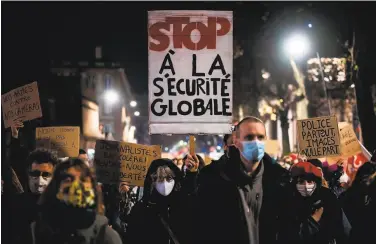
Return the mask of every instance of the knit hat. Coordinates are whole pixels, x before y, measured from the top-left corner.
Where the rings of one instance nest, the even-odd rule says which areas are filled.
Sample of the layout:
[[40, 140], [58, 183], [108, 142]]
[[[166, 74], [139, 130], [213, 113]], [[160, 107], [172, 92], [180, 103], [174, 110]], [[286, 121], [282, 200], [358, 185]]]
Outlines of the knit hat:
[[320, 179], [322, 178], [322, 173], [320, 169], [312, 164], [313, 163], [305, 162], [299, 162], [295, 164], [294, 164], [291, 169], [291, 173], [292, 177], [297, 177], [312, 176], [316, 177]]

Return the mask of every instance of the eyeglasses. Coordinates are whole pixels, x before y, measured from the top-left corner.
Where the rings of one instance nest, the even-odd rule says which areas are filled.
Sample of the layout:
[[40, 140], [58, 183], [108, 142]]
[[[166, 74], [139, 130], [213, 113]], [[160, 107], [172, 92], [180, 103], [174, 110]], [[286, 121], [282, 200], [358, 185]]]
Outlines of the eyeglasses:
[[48, 178], [52, 177], [52, 173], [46, 172], [42, 172], [38, 170], [32, 170], [34, 171], [29, 171], [29, 176], [37, 178], [38, 177], [42, 176], [44, 178]]

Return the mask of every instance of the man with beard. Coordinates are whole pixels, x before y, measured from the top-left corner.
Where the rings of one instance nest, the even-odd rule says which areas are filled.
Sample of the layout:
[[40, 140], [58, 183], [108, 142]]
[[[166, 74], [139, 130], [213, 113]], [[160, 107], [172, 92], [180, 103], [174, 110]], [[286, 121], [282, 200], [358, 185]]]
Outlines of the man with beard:
[[30, 224], [36, 219], [38, 212], [37, 202], [40, 196], [44, 191], [51, 180], [54, 168], [58, 161], [56, 157], [50, 152], [46, 150], [38, 149], [30, 153], [30, 154], [26, 160], [28, 167], [27, 171], [28, 179], [28, 186], [26, 191], [16, 197], [13, 202], [14, 203], [13, 208], [12, 230], [12, 243], [28, 243], [30, 239]]

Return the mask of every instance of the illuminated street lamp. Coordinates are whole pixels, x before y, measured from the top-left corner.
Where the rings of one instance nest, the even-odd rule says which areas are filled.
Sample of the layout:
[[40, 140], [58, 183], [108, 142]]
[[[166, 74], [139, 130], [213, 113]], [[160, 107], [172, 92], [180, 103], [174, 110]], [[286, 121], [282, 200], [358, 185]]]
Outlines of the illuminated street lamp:
[[284, 50], [290, 57], [295, 58], [300, 58], [304, 56], [308, 53], [309, 49], [309, 41], [307, 37], [303, 35], [297, 34], [296, 34], [287, 39], [284, 45]]
[[140, 114], [140, 112], [139, 111], [135, 111], [134, 114], [135, 116], [139, 116]]
[[119, 98], [119, 96], [117, 92], [113, 90], [109, 90], [105, 92], [104, 97], [107, 102], [111, 104], [113, 104], [117, 102], [118, 102]]
[[137, 102], [135, 101], [131, 101], [130, 104], [131, 107], [136, 107], [137, 106]]

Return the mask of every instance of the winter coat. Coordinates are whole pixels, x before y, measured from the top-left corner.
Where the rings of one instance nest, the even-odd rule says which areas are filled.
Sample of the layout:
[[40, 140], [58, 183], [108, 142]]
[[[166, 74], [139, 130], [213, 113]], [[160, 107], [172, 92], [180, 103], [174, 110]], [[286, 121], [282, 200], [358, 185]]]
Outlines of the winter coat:
[[[183, 175], [179, 168], [169, 159], [159, 159], [152, 162], [152, 163], [148, 170], [145, 181], [144, 186], [143, 196], [142, 200], [136, 203], [128, 217], [128, 226], [125, 243], [136, 244], [147, 244], [151, 243], [158, 244], [171, 244], [185, 243], [186, 238], [184, 237], [185, 229], [185, 197], [182, 196], [181, 189], [178, 189], [182, 182]], [[160, 195], [152, 187], [151, 175], [156, 172], [157, 168], [166, 164], [175, 174], [175, 184], [174, 189], [169, 196], [165, 196]], [[168, 228], [170, 229], [173, 234], [174, 238], [171, 237]], [[175, 237], [179, 241], [177, 243], [173, 240]]]
[[360, 186], [352, 186], [345, 192], [340, 196], [340, 200], [344, 210], [352, 226], [350, 237], [350, 243], [354, 244], [358, 243], [367, 244], [375, 243], [374, 231], [376, 230], [376, 221], [375, 223], [376, 215], [376, 183], [375, 183], [366, 189]]
[[35, 222], [31, 224], [32, 240], [32, 244], [48, 244], [52, 243], [57, 244], [121, 244], [122, 242], [117, 232], [112, 229], [108, 226], [108, 221], [106, 217], [101, 215], [96, 215], [94, 220], [92, 224], [88, 227], [83, 229], [67, 230], [68, 229], [51, 228], [50, 224], [41, 219], [39, 219]]
[[[293, 182], [288, 188], [288, 197], [282, 204], [284, 209], [284, 213], [281, 217], [280, 224], [280, 229], [278, 237], [279, 243], [300, 244], [342, 244], [347, 243], [351, 227], [344, 214], [336, 195], [327, 188], [318, 186], [311, 197], [302, 197], [296, 189], [296, 185]], [[318, 209], [323, 207], [323, 213], [319, 222], [317, 222], [311, 217], [315, 209]]]
[[[231, 243], [244, 244], [270, 244], [275, 243], [276, 239], [278, 215], [280, 211], [279, 206], [283, 189], [282, 185], [289, 180], [288, 172], [279, 165], [274, 163], [269, 155], [265, 154], [261, 162], [263, 166], [262, 181], [262, 196], [260, 214], [257, 220], [247, 223], [245, 205], [245, 201], [240, 192], [241, 178], [242, 173], [240, 154], [238, 150], [234, 147], [230, 147], [228, 157], [222, 157], [218, 160], [203, 168], [198, 175], [198, 181], [196, 209], [196, 220], [193, 224], [194, 230], [192, 230], [196, 238], [194, 243], [207, 243], [226, 244]], [[258, 229], [258, 233], [253, 233], [253, 229]], [[258, 221], [259, 225], [255, 226]]]
[[19, 243], [29, 243], [31, 240], [30, 224], [37, 219], [39, 206], [37, 204], [38, 198], [39, 200], [40, 195], [28, 192], [24, 192], [24, 193], [16, 195], [12, 197], [12, 204], [9, 210], [12, 214], [13, 217], [9, 223], [11, 227], [11, 231], [12, 243], [16, 244]]

